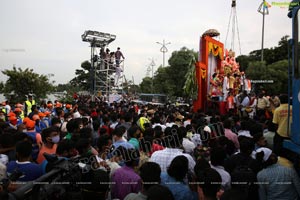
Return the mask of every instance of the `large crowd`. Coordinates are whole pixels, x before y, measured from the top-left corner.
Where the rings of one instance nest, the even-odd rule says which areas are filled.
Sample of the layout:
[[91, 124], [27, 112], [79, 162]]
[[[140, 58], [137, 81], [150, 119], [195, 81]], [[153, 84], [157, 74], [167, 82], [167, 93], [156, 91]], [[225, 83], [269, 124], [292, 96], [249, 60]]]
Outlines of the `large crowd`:
[[137, 200], [143, 199], [160, 200], [185, 200], [189, 199], [210, 200], [278, 199], [283, 200], [300, 199], [300, 180], [296, 163], [297, 155], [283, 147], [283, 141], [289, 138], [288, 127], [288, 96], [284, 95], [267, 97], [262, 90], [258, 95], [244, 93], [236, 97], [234, 101], [234, 106], [228, 108], [226, 115], [220, 115], [216, 109], [193, 112], [193, 108], [188, 106], [164, 105], [166, 106], [142, 105], [128, 101], [108, 103], [103, 101], [95, 102], [88, 97], [79, 97], [72, 103], [54, 101], [42, 102], [37, 104], [30, 94], [27, 101], [12, 104], [8, 101], [2, 103], [0, 114], [0, 180], [10, 179], [12, 174], [19, 173], [16, 179], [6, 187], [1, 184], [1, 194], [0, 199], [4, 199], [8, 192], [16, 191], [29, 182], [34, 181], [51, 171], [46, 154], [56, 155], [60, 159], [70, 160], [77, 157], [82, 165], [92, 166], [84, 171], [81, 176], [80, 195], [82, 199], [104, 199]]

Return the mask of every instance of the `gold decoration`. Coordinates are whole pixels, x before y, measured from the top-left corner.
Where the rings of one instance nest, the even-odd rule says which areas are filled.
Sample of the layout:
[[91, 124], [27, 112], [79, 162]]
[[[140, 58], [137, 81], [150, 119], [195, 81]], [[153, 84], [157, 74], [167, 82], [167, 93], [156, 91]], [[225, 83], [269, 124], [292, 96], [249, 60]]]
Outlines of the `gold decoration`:
[[214, 43], [210, 42], [208, 44], [208, 52], [212, 52], [212, 54], [216, 57], [220, 57], [221, 60], [222, 58], [222, 52], [223, 54], [222, 48], [217, 45], [218, 44], [212, 44]]
[[201, 78], [204, 79], [206, 78], [206, 70], [204, 69], [200, 69], [201, 74]]

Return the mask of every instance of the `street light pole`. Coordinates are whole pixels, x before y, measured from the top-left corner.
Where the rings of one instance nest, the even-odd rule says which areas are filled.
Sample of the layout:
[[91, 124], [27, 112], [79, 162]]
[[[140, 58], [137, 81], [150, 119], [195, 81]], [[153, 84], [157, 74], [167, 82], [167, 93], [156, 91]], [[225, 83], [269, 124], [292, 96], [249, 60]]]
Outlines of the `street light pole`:
[[264, 29], [265, 19], [265, 15], [268, 15], [269, 14], [268, 7], [265, 0], [263, 0], [263, 1], [260, 5], [258, 9], [258, 12], [262, 14], [263, 15], [262, 30], [262, 37], [261, 52], [261, 61], [265, 60], [264, 59], [264, 55], [263, 53], [264, 47]]
[[163, 54], [163, 68], [165, 65], [165, 53], [169, 51], [168, 50], [166, 46], [167, 45], [172, 44], [169, 42], [165, 43], [165, 40], [163, 40], [163, 43], [157, 42], [155, 43], [162, 45], [161, 49], [160, 50]]
[[151, 85], [152, 83], [151, 90], [153, 94], [154, 92], [154, 83], [153, 85], [154, 81], [154, 69], [155, 63], [153, 57], [150, 64], [150, 65], [152, 68], [152, 81]]

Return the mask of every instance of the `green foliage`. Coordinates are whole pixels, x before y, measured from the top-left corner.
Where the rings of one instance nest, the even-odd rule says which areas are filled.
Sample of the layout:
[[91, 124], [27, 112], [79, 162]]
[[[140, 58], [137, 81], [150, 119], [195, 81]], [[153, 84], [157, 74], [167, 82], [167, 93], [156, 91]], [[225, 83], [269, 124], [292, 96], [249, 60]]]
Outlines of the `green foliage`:
[[168, 59], [169, 66], [165, 67], [159, 67], [155, 73], [154, 77], [153, 86], [153, 91], [151, 87], [152, 85], [152, 78], [147, 77], [143, 79], [142, 83], [140, 85], [141, 92], [146, 93], [161, 93], [166, 94], [170, 97], [190, 97], [191, 94], [184, 93], [183, 88], [185, 84], [186, 80], [186, 75], [189, 70], [194, 63], [197, 57], [197, 53], [184, 47], [178, 51], [174, 51], [171, 56], [169, 60]]
[[76, 75], [70, 82], [72, 86], [79, 87], [83, 90], [89, 91], [91, 86], [90, 72], [91, 68], [91, 63], [89, 61], [85, 61], [81, 63], [81, 68], [83, 69], [76, 69], [75, 74]]
[[194, 100], [196, 100], [198, 96], [198, 83], [196, 77], [196, 69], [195, 64], [196, 62], [194, 57], [193, 56], [190, 62], [190, 66], [188, 71], [185, 76], [186, 81], [183, 90], [184, 88], [184, 93], [189, 97], [190, 97]]
[[4, 85], [3, 83], [3, 92], [5, 96], [9, 99], [10, 96], [13, 95], [13, 101], [17, 102], [21, 102], [25, 100], [25, 95], [29, 95], [27, 94], [32, 93], [34, 94], [36, 99], [43, 98], [45, 98], [47, 94], [50, 94], [54, 89], [54, 88], [53, 84], [49, 82], [49, 80], [48, 76], [44, 75], [40, 75], [36, 73], [33, 72], [33, 69], [28, 69], [27, 67], [24, 71], [20, 68], [13, 67], [12, 71], [7, 69], [2, 71], [4, 75], [8, 76], [8, 79]]
[[81, 91], [81, 88], [77, 86], [76, 88], [76, 86], [72, 86], [71, 83], [66, 83], [68, 84], [58, 84], [58, 85], [55, 90], [57, 92], [64, 92], [65, 94], [63, 98], [59, 99], [58, 100], [62, 102], [72, 102], [73, 100], [73, 94], [75, 93], [79, 93], [77, 92]]
[[145, 77], [140, 84], [140, 89], [142, 93], [152, 93], [152, 87], [151, 89], [152, 83], [152, 78], [148, 77]]
[[[279, 61], [288, 59], [288, 41], [289, 37], [288, 35], [284, 35], [280, 40], [277, 47], [267, 48], [264, 49], [264, 60], [266, 63], [266, 65], [270, 65], [271, 64]], [[239, 62], [241, 69], [241, 71], [245, 71], [251, 65], [248, 65], [252, 62], [257, 61], [261, 61], [261, 50], [259, 49], [260, 50], [255, 50], [250, 52], [249, 55], [241, 55], [236, 58], [237, 62]]]
[[269, 93], [279, 94], [282, 93], [287, 93], [288, 85], [288, 61], [286, 60], [283, 60], [276, 62], [266, 66], [266, 62], [253, 62], [249, 64], [249, 66], [246, 71], [247, 77], [252, 80], [256, 80], [273, 81], [273, 83], [268, 82], [264, 83], [256, 83], [255, 86], [256, 90], [264, 88]]

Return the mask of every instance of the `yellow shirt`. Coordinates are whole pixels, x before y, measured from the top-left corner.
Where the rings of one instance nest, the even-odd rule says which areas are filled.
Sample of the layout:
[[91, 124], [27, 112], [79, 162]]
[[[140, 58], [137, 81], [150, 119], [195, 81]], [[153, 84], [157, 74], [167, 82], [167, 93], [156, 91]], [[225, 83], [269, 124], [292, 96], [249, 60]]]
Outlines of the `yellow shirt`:
[[[279, 107], [274, 110], [273, 121], [273, 123], [278, 125], [277, 133], [281, 136], [284, 137], [289, 137], [289, 133], [287, 133], [288, 117], [288, 104], [281, 104]], [[292, 106], [290, 106], [290, 114], [289, 127], [292, 121]]]

